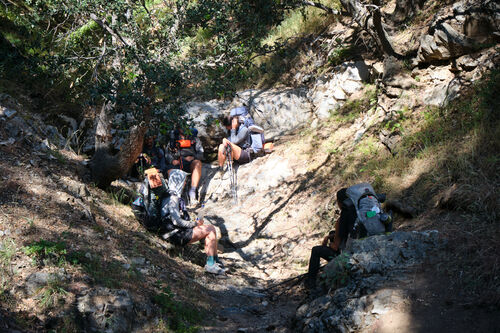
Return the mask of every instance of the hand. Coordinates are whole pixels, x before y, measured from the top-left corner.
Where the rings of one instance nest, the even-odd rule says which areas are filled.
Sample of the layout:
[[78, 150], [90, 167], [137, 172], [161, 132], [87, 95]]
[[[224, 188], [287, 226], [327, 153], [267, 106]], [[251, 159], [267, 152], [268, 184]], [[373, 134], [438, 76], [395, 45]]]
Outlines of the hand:
[[223, 144], [225, 148], [230, 142], [227, 138], [223, 138]]
[[237, 129], [239, 125], [239, 122], [238, 117], [233, 117], [232, 119], [231, 128], [233, 129]]
[[194, 157], [192, 156], [187, 156], [183, 158], [185, 159], [185, 160], [189, 162], [194, 160]]
[[197, 225], [197, 226], [201, 226], [205, 223], [204, 222], [203, 218], [199, 219], [199, 218], [196, 219]]
[[179, 165], [180, 161], [179, 163], [179, 160], [173, 160], [172, 163], [172, 165], [176, 165], [175, 166]]

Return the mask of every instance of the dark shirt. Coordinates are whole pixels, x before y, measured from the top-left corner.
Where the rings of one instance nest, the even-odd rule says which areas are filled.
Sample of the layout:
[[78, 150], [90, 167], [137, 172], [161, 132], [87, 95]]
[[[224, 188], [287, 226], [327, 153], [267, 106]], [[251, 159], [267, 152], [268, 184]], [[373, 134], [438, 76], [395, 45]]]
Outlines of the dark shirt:
[[339, 235], [342, 240], [346, 240], [349, 234], [352, 230], [354, 226], [355, 221], [357, 217], [357, 214], [354, 205], [349, 205], [351, 206], [346, 206], [341, 209], [341, 212], [339, 220]]
[[143, 153], [147, 154], [151, 159], [151, 164], [158, 168], [163, 174], [166, 170], [166, 165], [165, 156], [163, 150], [160, 148], [155, 146], [151, 148], [146, 148], [146, 146], [143, 150]]

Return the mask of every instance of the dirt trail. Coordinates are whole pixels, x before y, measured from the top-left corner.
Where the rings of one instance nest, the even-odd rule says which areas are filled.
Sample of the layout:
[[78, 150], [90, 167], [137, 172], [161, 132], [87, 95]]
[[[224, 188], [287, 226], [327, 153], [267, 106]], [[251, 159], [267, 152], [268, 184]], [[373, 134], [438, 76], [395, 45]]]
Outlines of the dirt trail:
[[228, 269], [227, 276], [216, 276], [208, 275], [200, 283], [205, 286], [211, 295], [221, 307], [217, 311], [217, 316], [211, 325], [203, 328], [208, 332], [261, 332], [265, 331], [282, 332], [290, 332], [291, 320], [297, 307], [304, 298], [302, 287], [296, 286], [286, 291], [291, 283], [268, 290], [270, 286], [290, 276], [290, 271], [285, 270], [280, 275], [280, 266], [286, 267], [286, 260], [275, 249], [278, 239], [273, 245], [273, 239], [265, 239], [258, 235], [254, 235], [255, 229], [248, 224], [249, 217], [245, 218], [244, 205], [229, 209], [222, 201], [212, 204], [208, 204], [203, 210], [206, 221], [216, 225], [221, 231], [222, 236], [220, 242], [224, 248], [224, 253], [220, 255]]

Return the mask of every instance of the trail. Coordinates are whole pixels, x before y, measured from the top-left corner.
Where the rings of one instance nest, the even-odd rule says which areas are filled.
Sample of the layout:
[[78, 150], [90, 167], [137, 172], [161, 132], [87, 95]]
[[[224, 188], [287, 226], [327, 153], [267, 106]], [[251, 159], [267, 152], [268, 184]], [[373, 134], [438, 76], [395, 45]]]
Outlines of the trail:
[[[220, 228], [222, 235], [220, 242], [224, 249], [224, 253], [220, 255], [228, 269], [227, 276], [207, 276], [203, 283], [220, 305], [215, 322], [210, 326], [203, 328], [208, 332], [260, 332], [264, 331], [283, 332], [290, 332], [291, 319], [303, 296], [295, 292], [302, 287], [297, 286], [289, 291], [283, 290], [289, 287], [291, 283], [267, 291], [267, 287], [281, 279], [280, 274], [273, 271], [279, 271], [279, 266], [287, 264], [270, 248], [273, 240], [264, 240], [257, 236], [254, 240], [250, 239], [254, 231], [252, 227], [246, 224], [249, 219], [241, 218], [242, 213], [238, 211], [238, 207], [229, 210], [222, 205], [210, 205], [206, 210], [205, 220]], [[283, 278], [289, 276], [284, 274]]]
[[[268, 287], [304, 271], [304, 266], [298, 268], [293, 262], [294, 256], [290, 253], [300, 242], [300, 228], [294, 223], [285, 223], [279, 212], [286, 204], [284, 193], [276, 193], [279, 200], [264, 207], [251, 203], [264, 193], [254, 193], [249, 196], [241, 196], [238, 205], [234, 205], [226, 182], [230, 176], [226, 173], [222, 180], [214, 179], [216, 189], [223, 185], [229, 194], [221, 200], [206, 200], [204, 206], [197, 211], [203, 215], [206, 222], [215, 225], [220, 231], [220, 244], [223, 248], [223, 253], [219, 255], [228, 269], [226, 276], [205, 275], [204, 281], [200, 281], [219, 305], [219, 309], [213, 309], [217, 314], [210, 326], [203, 327], [206, 332], [261, 332], [265, 331], [282, 332], [291, 332], [291, 321], [296, 309], [304, 299], [305, 293], [300, 285], [292, 286], [293, 281], [269, 290]], [[289, 192], [290, 188], [283, 191]], [[305, 260], [301, 257], [296, 259]]]

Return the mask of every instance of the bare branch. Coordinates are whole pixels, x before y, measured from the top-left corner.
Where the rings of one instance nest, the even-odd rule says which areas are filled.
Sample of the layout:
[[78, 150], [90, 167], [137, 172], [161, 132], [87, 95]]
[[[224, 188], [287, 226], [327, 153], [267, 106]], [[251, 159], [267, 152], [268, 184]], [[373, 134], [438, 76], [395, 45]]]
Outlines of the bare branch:
[[300, 4], [315, 7], [321, 9], [334, 15], [338, 15], [340, 13], [339, 11], [332, 8], [326, 6], [318, 2], [317, 2], [305, 0]]

